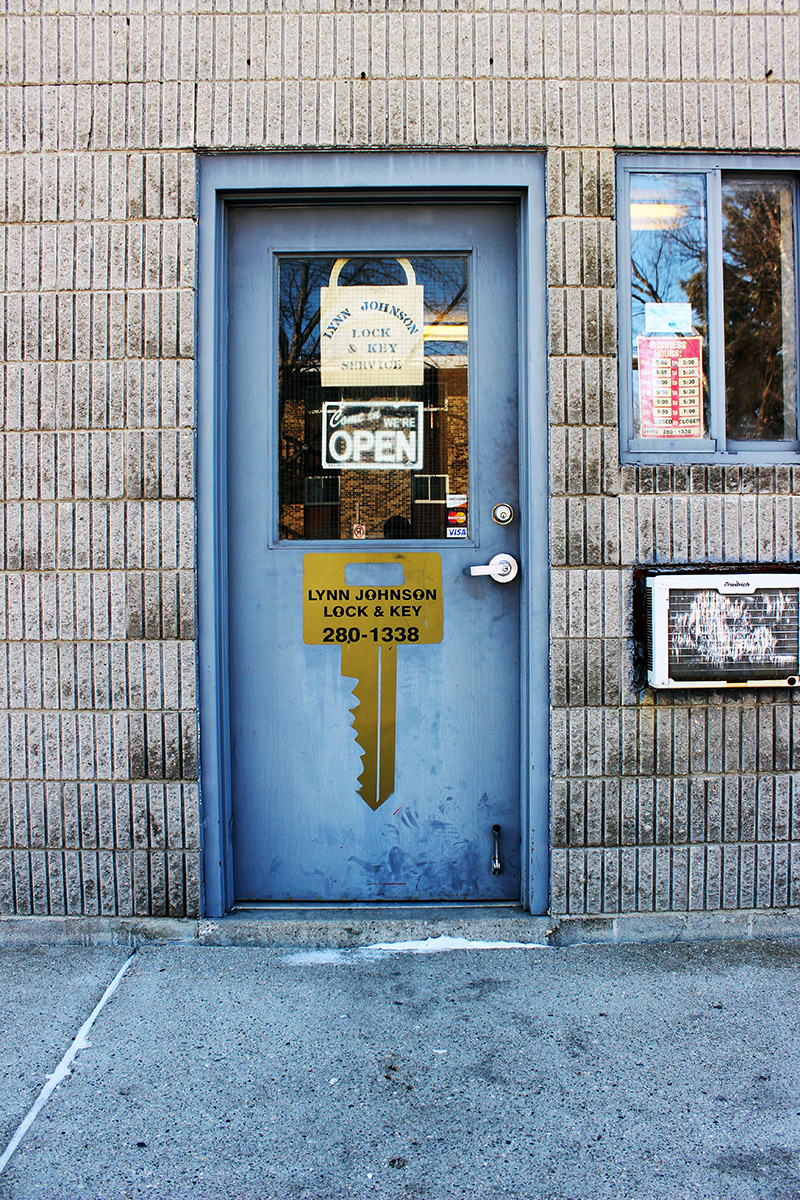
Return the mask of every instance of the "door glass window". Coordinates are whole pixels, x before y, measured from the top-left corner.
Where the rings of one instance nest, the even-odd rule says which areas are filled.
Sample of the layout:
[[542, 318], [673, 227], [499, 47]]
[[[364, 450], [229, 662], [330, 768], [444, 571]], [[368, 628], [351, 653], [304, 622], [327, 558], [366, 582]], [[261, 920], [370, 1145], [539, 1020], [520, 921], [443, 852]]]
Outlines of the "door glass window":
[[279, 537], [285, 540], [451, 539], [469, 537], [468, 416], [468, 259], [465, 255], [407, 257], [280, 257], [279, 262]]

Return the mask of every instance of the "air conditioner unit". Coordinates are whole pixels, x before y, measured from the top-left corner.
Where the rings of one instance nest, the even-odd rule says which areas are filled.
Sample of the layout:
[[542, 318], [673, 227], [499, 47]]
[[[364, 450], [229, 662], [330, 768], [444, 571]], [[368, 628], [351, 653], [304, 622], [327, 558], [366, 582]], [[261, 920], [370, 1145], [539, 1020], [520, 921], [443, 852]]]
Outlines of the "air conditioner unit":
[[728, 687], [735, 686], [797, 686], [800, 675], [800, 574], [762, 573], [726, 574], [668, 574], [646, 576], [647, 658], [649, 684], [655, 688]]

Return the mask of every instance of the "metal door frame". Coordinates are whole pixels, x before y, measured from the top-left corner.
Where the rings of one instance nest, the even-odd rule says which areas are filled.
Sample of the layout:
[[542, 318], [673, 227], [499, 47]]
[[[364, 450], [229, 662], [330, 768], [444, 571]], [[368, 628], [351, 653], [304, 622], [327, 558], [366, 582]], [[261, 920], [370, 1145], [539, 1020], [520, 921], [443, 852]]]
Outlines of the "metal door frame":
[[202, 838], [202, 915], [222, 916], [233, 904], [229, 739], [227, 562], [227, 214], [229, 202], [324, 202], [375, 199], [411, 203], [426, 199], [519, 201], [518, 294], [520, 462], [520, 689], [521, 733], [520, 802], [522, 905], [533, 913], [546, 913], [549, 902], [549, 521], [545, 237], [545, 161], [542, 153], [503, 151], [403, 152], [311, 151], [208, 154], [198, 158], [197, 440], [196, 445], [197, 494], [198, 666], [200, 721], [200, 810]]

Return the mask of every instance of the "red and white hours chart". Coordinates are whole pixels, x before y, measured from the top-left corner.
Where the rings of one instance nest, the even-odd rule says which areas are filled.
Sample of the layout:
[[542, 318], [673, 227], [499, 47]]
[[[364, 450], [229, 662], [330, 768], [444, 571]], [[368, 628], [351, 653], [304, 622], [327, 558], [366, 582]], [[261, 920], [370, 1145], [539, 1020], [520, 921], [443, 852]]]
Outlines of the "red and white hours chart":
[[703, 437], [702, 381], [702, 341], [701, 337], [673, 338], [640, 336], [638, 340], [639, 388], [642, 438]]

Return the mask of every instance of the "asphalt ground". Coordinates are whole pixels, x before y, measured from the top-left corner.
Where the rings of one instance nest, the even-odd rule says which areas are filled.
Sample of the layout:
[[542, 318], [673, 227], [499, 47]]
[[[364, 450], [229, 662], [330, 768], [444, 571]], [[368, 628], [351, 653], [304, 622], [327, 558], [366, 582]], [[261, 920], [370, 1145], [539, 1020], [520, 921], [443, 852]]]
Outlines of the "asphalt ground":
[[[227, 1200], [445, 1200], [567, 1200], [626, 1197], [644, 1200], [800, 1199], [800, 945], [792, 940], [454, 950], [440, 953], [173, 945], [141, 947], [89, 1033], [88, 1041], [0, 1174], [1, 1200], [157, 1198]], [[0, 1155], [130, 951], [119, 947], [0, 950]]]

